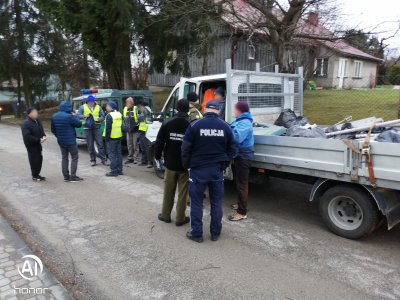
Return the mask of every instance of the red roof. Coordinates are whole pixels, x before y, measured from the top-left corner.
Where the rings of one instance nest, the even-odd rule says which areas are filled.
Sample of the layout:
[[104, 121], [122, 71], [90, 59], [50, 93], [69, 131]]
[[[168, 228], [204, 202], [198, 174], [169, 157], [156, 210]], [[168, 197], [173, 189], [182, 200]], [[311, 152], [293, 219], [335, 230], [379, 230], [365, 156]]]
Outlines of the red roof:
[[[384, 61], [381, 59], [373, 56], [359, 49], [352, 46], [344, 40], [336, 38], [333, 33], [321, 24], [317, 22], [312, 22], [302, 19], [298, 23], [295, 32], [301, 40], [308, 40], [312, 42], [317, 42], [324, 47], [328, 48], [345, 56], [355, 57], [357, 58], [379, 62]], [[250, 31], [254, 33], [264, 35], [268, 33], [268, 29], [259, 26], [265, 19], [264, 15], [244, 0], [234, 0], [228, 4], [224, 4], [225, 12], [222, 17], [223, 20], [236, 29], [242, 31]], [[276, 10], [274, 14], [275, 18], [280, 18], [281, 12]]]

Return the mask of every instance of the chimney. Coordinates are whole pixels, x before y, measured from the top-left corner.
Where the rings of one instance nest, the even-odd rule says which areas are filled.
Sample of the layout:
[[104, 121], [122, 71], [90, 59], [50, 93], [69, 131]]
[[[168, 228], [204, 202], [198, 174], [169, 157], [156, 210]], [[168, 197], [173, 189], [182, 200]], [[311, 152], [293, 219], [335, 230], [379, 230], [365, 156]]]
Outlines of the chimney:
[[308, 23], [312, 24], [314, 26], [318, 26], [319, 22], [319, 20], [318, 13], [314, 12], [310, 12], [308, 15]]

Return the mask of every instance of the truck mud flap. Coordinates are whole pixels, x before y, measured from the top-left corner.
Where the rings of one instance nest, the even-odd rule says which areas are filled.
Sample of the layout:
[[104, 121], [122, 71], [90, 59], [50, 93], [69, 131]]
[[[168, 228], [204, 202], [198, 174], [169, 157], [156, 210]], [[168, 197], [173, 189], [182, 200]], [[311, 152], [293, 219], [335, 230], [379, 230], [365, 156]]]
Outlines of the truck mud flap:
[[387, 225], [389, 230], [396, 226], [396, 225], [400, 224], [400, 191], [380, 188], [375, 189], [372, 187], [364, 186], [372, 195], [376, 201], [380, 210], [387, 220]]

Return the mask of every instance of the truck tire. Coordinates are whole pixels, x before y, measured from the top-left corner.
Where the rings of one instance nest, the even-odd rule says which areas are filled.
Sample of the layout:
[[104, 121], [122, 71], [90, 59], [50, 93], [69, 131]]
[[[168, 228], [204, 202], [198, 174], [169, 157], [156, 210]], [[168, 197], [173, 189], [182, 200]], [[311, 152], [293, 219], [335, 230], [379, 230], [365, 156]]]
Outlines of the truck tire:
[[380, 219], [380, 213], [375, 203], [368, 193], [357, 187], [342, 185], [338, 185], [327, 190], [323, 195], [320, 200], [319, 206], [320, 212], [326, 224], [331, 231], [340, 236], [351, 239], [358, 239], [369, 235], [375, 230]]

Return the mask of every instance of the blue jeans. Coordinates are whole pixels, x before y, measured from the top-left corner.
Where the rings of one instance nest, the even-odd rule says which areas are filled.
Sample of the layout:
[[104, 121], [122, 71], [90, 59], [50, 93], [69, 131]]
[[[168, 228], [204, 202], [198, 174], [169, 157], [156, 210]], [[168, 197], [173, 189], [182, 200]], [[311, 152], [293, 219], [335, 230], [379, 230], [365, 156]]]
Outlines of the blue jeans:
[[191, 221], [191, 231], [193, 236], [200, 237], [203, 235], [203, 224], [202, 220], [203, 214], [203, 198], [206, 187], [208, 187], [209, 191], [211, 211], [211, 216], [210, 231], [211, 235], [218, 235], [221, 233], [222, 223], [222, 217], [223, 213], [222, 208], [222, 201], [224, 193], [224, 184], [223, 171], [220, 166], [214, 166], [210, 167], [199, 167], [190, 169], [189, 176], [190, 213]]
[[95, 128], [93, 129], [86, 129], [84, 130], [86, 137], [87, 146], [90, 157], [91, 162], [95, 162], [96, 160], [96, 152], [94, 147], [94, 143], [96, 143], [98, 151], [98, 155], [102, 162], [107, 160], [104, 147], [102, 134], [99, 128]]
[[110, 139], [107, 143], [108, 156], [109, 156], [111, 172], [113, 174], [118, 174], [122, 173], [122, 158], [121, 143], [121, 139], [119, 138], [117, 139]]

